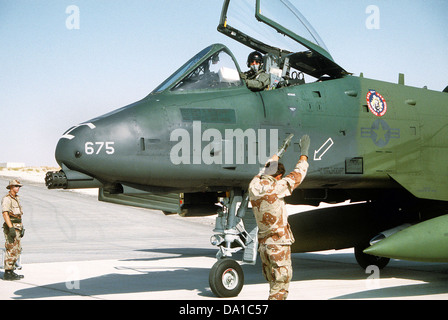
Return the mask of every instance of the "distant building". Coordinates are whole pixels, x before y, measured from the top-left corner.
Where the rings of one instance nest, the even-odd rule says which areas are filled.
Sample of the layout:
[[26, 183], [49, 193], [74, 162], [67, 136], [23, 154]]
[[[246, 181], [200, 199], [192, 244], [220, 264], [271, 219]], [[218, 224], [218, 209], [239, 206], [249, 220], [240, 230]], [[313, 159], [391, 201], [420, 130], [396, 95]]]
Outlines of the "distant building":
[[25, 163], [11, 162], [7, 162], [5, 163], [0, 163], [0, 168], [23, 168], [25, 167]]

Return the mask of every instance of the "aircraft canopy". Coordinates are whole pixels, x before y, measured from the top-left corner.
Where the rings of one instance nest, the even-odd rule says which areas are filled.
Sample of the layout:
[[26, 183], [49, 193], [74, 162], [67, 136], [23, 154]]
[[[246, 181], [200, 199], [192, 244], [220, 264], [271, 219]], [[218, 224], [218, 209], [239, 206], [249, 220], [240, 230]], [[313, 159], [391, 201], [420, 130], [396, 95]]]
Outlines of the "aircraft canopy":
[[[301, 13], [288, 0], [224, 0], [218, 31], [238, 41], [247, 46], [264, 54], [270, 53], [282, 59], [288, 58], [290, 64], [294, 68], [314, 77], [319, 78], [325, 75], [335, 78], [343, 77], [348, 74], [343, 68], [336, 64], [321, 38]], [[255, 16], [256, 19], [249, 19]]]

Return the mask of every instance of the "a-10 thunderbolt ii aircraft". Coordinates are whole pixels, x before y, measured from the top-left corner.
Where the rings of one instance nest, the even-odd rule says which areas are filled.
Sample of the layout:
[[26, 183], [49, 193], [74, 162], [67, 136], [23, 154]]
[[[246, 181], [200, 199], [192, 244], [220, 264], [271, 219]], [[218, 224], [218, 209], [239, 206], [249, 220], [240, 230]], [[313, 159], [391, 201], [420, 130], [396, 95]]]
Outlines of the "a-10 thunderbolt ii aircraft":
[[[190, 216], [218, 213], [212, 243], [218, 247], [217, 260], [210, 273], [210, 286], [217, 296], [236, 296], [242, 288], [244, 276], [240, 264], [231, 258], [242, 252], [242, 262], [255, 263], [257, 251], [257, 229], [246, 195], [249, 182], [281, 144], [285, 137], [295, 135], [282, 160], [288, 170], [293, 168], [299, 156], [299, 139], [304, 134], [311, 136], [310, 167], [306, 180], [287, 200], [290, 204], [316, 204], [350, 200], [354, 204], [321, 209], [290, 215], [289, 220], [296, 241], [292, 248], [294, 253], [354, 247], [357, 260], [362, 267], [375, 264], [382, 268], [392, 258], [422, 261], [448, 262], [448, 164], [448, 93], [405, 86], [403, 74], [395, 84], [354, 76], [337, 64], [313, 29], [294, 6], [286, 0], [224, 0], [218, 31], [264, 54], [264, 69], [272, 77], [268, 90], [255, 92], [248, 89], [240, 75], [241, 69], [232, 53], [224, 45], [214, 44], [202, 50], [142, 100], [71, 128], [60, 139], [55, 152], [61, 171], [48, 173], [46, 179], [47, 188], [99, 188], [99, 200], [108, 202], [154, 209]], [[278, 44], [265, 41], [271, 34], [282, 37]], [[255, 34], [246, 26], [252, 18], [257, 25]], [[305, 81], [304, 74], [315, 79]]]

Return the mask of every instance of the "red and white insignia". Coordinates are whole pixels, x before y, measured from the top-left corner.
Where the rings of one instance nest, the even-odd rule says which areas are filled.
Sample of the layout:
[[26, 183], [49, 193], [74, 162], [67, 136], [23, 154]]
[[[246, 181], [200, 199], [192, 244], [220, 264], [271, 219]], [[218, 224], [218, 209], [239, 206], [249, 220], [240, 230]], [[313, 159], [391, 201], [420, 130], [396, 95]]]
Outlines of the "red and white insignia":
[[369, 90], [369, 91], [366, 98], [368, 106], [371, 112], [377, 116], [380, 117], [384, 116], [387, 110], [387, 104], [383, 96], [374, 90]]

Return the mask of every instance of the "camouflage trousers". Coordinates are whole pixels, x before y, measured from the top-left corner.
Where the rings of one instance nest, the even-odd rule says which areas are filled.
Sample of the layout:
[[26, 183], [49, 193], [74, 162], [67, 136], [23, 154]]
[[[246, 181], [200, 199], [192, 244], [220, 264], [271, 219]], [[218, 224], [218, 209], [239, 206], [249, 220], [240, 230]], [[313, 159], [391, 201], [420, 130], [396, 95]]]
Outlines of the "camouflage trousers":
[[289, 292], [289, 285], [292, 278], [291, 245], [268, 245], [260, 244], [259, 249], [262, 265], [262, 269], [265, 279], [269, 282], [270, 286], [269, 300], [286, 300]]
[[6, 252], [4, 262], [4, 267], [5, 271], [8, 270], [14, 270], [15, 264], [19, 258], [22, 250], [21, 243], [21, 231], [23, 227], [21, 223], [13, 223], [16, 233], [15, 239], [11, 239], [8, 234], [9, 228], [4, 223], [3, 230], [5, 238], [5, 244]]

